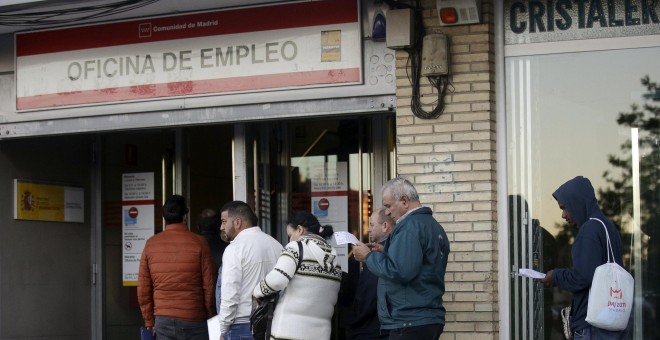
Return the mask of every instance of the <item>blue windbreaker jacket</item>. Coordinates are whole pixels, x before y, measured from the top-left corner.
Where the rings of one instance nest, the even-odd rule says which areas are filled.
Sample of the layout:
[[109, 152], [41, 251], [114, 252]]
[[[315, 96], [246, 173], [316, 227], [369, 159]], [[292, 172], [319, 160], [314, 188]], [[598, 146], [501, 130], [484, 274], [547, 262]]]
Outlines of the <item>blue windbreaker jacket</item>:
[[432, 324], [445, 324], [445, 310], [442, 297], [445, 291], [444, 279], [450, 248], [446, 233], [439, 223], [433, 218], [431, 208], [422, 207], [413, 211], [403, 219], [399, 220], [387, 240], [383, 252], [370, 252], [366, 260], [367, 268], [378, 277], [378, 314], [382, 329], [393, 329]]

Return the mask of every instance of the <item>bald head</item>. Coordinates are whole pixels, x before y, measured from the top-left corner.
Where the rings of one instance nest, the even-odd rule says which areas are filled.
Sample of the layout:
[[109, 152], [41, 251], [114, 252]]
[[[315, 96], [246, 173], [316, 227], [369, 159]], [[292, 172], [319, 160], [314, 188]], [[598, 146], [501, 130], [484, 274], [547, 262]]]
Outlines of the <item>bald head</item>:
[[393, 218], [386, 213], [386, 209], [382, 208], [377, 208], [379, 209], [375, 209], [370, 218], [369, 229], [370, 239], [374, 242], [382, 242], [392, 230], [394, 228], [395, 222]]

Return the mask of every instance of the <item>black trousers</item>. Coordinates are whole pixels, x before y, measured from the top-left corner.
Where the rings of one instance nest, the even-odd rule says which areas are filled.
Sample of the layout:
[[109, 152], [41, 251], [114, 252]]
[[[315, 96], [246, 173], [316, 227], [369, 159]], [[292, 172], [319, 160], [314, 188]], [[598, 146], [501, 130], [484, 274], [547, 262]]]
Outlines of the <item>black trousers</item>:
[[444, 329], [444, 324], [430, 324], [428, 325], [423, 325], [419, 326], [409, 327], [394, 329], [390, 330], [389, 336], [389, 340], [438, 340]]
[[159, 340], [209, 340], [207, 321], [190, 321], [180, 320], [168, 317], [156, 316], [155, 321], [156, 338]]

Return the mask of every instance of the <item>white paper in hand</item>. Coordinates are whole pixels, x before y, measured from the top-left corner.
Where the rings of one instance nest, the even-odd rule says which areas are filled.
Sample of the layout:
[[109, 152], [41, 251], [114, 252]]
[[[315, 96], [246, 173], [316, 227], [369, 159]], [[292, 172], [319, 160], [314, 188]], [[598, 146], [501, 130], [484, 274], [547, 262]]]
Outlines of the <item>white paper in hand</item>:
[[219, 315], [215, 315], [215, 316], [207, 320], [209, 339], [214, 340], [218, 340], [222, 339], [222, 335], [220, 330], [220, 326]]
[[356, 245], [359, 241], [354, 235], [348, 232], [344, 231], [337, 231], [339, 232], [334, 232], [334, 238], [337, 245], [341, 245], [349, 243]]
[[520, 267], [517, 274], [520, 276], [528, 277], [536, 279], [541, 279], [545, 278], [545, 274], [531, 269], [521, 268]]

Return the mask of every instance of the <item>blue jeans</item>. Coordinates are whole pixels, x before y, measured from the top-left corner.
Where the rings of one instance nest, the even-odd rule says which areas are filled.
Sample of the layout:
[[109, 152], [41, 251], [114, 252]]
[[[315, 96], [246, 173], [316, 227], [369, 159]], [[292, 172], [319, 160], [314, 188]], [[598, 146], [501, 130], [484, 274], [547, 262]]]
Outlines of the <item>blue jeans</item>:
[[424, 325], [409, 327], [395, 329], [391, 329], [389, 333], [389, 340], [438, 340], [444, 329], [444, 324], [430, 324], [428, 325]]
[[171, 318], [159, 316], [155, 316], [155, 322], [156, 338], [160, 340], [209, 340], [208, 334], [207, 321], [187, 321]]
[[251, 332], [250, 323], [241, 323], [239, 324], [232, 324], [229, 329], [228, 333], [223, 334], [223, 340], [253, 340], [252, 334]]
[[617, 331], [609, 331], [591, 326], [590, 326], [580, 330], [573, 332], [573, 340], [618, 340], [625, 339], [627, 334], [627, 330]]

